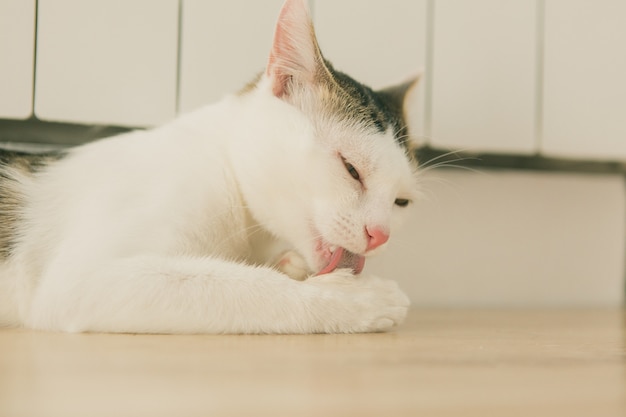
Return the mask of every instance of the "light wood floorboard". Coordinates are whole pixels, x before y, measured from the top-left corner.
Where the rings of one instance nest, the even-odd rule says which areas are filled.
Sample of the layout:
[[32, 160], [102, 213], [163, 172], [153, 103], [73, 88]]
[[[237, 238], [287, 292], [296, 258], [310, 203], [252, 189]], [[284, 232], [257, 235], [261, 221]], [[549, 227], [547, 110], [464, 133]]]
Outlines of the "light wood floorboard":
[[78, 334], [56, 334], [17, 329], [0, 329], [0, 417], [147, 416], [429, 416], [551, 416], [626, 417], [626, 312], [622, 310], [486, 311], [449, 310], [445, 311], [413, 311], [401, 327], [392, 333], [356, 335], [264, 336], [193, 336]]

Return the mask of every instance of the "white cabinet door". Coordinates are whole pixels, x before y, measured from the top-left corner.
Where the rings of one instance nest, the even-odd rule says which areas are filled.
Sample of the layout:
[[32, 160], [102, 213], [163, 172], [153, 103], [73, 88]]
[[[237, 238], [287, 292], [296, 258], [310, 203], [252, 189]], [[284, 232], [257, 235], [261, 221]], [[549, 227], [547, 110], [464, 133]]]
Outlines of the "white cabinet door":
[[[374, 88], [380, 88], [404, 81], [424, 69], [426, 57], [426, 0], [369, 0], [365, 2], [361, 0], [316, 0], [312, 2], [314, 13], [314, 19], [321, 50], [325, 56], [337, 69]], [[422, 79], [414, 101], [411, 105], [411, 117], [410, 122], [414, 135], [423, 136], [423, 93], [426, 80]]]
[[179, 2], [175, 0], [119, 0], [97, 1], [71, 0], [38, 0], [37, 60], [35, 98], [35, 113], [39, 118], [47, 120], [137, 126], [145, 126], [161, 123], [175, 116], [177, 72], [178, 16]]
[[21, 119], [29, 117], [32, 113], [32, 97], [34, 66], [35, 34], [35, 0], [1, 0], [0, 5], [0, 54], [2, 65], [0, 65], [0, 118], [16, 118]]
[[544, 127], [542, 151], [552, 156], [626, 160], [626, 2], [622, 0], [548, 0], [545, 7]]
[[432, 116], [432, 142], [435, 146], [457, 150], [469, 150], [491, 152], [531, 153], [537, 151], [535, 118], [536, 108], [536, 2], [528, 0], [434, 0]]
[[180, 83], [180, 112], [186, 112], [217, 100], [226, 94], [233, 93], [242, 88], [258, 74], [264, 70], [269, 56], [275, 25], [283, 0], [232, 0], [221, 2], [201, 0], [182, 0], [182, 24]]

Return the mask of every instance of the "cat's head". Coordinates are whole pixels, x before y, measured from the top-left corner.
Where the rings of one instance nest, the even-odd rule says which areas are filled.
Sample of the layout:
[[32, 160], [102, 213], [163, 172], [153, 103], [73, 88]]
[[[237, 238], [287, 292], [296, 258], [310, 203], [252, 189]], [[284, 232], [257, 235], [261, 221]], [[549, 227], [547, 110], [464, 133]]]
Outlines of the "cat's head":
[[288, 241], [303, 255], [312, 273], [325, 273], [344, 266], [360, 273], [365, 258], [387, 243], [392, 231], [406, 214], [416, 195], [414, 146], [410, 138], [405, 115], [405, 103], [417, 83], [417, 79], [380, 91], [374, 91], [335, 69], [322, 55], [317, 42], [305, 0], [287, 0], [280, 14], [266, 71], [259, 80], [247, 87], [242, 94], [253, 96], [264, 108], [263, 113], [271, 130], [258, 136], [265, 136], [270, 155], [259, 146], [259, 158], [249, 160], [247, 168], [257, 176], [248, 180], [254, 184], [244, 191], [254, 216], [276, 235]]

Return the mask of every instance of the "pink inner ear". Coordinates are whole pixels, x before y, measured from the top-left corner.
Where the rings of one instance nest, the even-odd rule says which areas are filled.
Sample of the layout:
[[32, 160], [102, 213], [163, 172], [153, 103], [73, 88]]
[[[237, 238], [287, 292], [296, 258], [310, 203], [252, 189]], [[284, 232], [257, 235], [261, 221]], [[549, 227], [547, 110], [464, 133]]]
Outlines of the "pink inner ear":
[[293, 77], [309, 78], [306, 73], [312, 74], [315, 70], [316, 41], [313, 34], [312, 25], [305, 0], [287, 0], [282, 9], [276, 26], [273, 43], [267, 67], [266, 74], [273, 82], [272, 89], [275, 96], [282, 97], [287, 93], [287, 86]]
[[292, 55], [296, 52], [290, 49], [289, 39], [286, 33], [286, 31], [282, 24], [283, 13], [281, 13], [281, 17], [275, 31], [273, 47], [272, 47], [266, 72], [269, 77], [273, 77], [273, 82], [272, 89], [275, 96], [280, 98], [286, 93], [286, 87], [289, 82], [290, 78], [288, 74], [286, 62], [285, 58]]

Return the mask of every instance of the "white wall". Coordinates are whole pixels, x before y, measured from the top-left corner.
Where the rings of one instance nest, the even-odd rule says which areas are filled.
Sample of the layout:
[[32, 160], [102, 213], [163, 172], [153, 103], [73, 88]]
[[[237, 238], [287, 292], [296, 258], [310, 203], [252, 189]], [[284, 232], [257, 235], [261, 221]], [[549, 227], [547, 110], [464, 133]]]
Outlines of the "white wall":
[[622, 175], [595, 175], [501, 171], [470, 172], [443, 170], [427, 172], [420, 180], [425, 190], [425, 199], [418, 202], [409, 224], [392, 237], [386, 253], [366, 263], [367, 271], [378, 275], [397, 279], [413, 300], [415, 306], [467, 306], [471, 307], [534, 306], [618, 306], [624, 302], [624, 243], [625, 183]]

